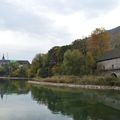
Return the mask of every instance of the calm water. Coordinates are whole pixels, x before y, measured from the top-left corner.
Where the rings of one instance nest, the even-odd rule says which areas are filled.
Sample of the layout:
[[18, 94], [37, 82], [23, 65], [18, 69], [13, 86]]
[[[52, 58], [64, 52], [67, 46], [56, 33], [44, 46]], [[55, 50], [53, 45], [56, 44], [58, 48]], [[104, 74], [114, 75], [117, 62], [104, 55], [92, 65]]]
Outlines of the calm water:
[[30, 85], [23, 83], [25, 82], [13, 81], [1, 81], [0, 84], [0, 93], [1, 97], [0, 102], [0, 120], [120, 120], [120, 92], [108, 91], [103, 91], [83, 90], [66, 89], [62, 88], [63, 89], [57, 88], [53, 88], [33, 86], [28, 86]]

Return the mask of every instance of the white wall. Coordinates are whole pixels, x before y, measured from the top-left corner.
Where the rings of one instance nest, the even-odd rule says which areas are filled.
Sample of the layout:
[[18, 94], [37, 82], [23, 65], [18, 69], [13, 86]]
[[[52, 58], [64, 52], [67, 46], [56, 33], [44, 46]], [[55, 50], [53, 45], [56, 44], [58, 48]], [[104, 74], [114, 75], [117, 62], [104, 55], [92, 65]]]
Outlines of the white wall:
[[100, 67], [105, 70], [109, 70], [113, 69], [112, 65], [113, 67], [114, 65], [114, 69], [120, 69], [120, 58], [118, 58], [116, 59], [108, 60], [100, 62], [97, 63], [99, 67], [100, 65]]

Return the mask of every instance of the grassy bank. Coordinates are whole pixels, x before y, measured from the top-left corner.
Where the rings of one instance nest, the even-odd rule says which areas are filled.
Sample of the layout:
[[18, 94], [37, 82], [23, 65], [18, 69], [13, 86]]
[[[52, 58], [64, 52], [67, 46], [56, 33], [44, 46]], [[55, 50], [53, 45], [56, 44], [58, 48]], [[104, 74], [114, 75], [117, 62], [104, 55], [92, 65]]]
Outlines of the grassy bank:
[[94, 76], [90, 75], [88, 76], [84, 76], [80, 77], [76, 76], [55, 76], [47, 78], [34, 78], [34, 81], [48, 82], [53, 83], [64, 83], [71, 84], [86, 85], [104, 85], [109, 86], [107, 85], [112, 86], [120, 86], [120, 78], [116, 78], [109, 76]]

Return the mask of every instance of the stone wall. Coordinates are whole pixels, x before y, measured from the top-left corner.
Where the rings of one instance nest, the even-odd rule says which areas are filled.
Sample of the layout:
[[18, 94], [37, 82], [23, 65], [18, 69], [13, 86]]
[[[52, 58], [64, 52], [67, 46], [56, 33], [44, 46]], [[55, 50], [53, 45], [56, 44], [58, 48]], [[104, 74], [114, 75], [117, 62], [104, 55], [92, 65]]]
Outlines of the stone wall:
[[98, 62], [98, 66], [100, 66], [105, 70], [119, 69], [120, 69], [120, 58], [115, 59], [109, 60]]
[[97, 65], [99, 69], [105, 71], [107, 73], [114, 74], [114, 73], [118, 76], [120, 76], [120, 58], [116, 58], [116, 59], [109, 60], [98, 62]]

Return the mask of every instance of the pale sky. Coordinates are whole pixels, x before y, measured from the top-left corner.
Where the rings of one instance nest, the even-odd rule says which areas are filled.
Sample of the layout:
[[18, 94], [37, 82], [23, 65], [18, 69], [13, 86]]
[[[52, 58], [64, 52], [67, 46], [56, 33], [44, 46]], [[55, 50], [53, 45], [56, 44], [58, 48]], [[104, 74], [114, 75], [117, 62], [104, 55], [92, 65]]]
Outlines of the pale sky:
[[109, 29], [116, 28], [114, 27], [120, 26], [120, 0], [0, 0], [0, 57], [2, 57], [3, 53], [4, 53], [6, 57], [8, 52], [9, 59], [27, 59], [31, 61], [35, 54], [40, 53], [46, 53], [51, 47], [55, 46], [59, 46], [69, 44], [76, 39], [81, 38], [84, 36], [89, 36], [94, 29], [96, 28], [103, 27], [108, 30]]

